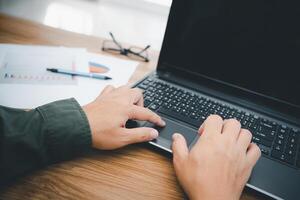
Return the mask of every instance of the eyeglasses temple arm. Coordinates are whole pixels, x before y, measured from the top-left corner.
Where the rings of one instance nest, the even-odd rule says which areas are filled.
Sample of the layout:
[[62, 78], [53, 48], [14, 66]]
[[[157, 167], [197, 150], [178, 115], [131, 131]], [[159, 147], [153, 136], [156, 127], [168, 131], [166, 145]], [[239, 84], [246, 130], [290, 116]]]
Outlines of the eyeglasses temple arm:
[[148, 45], [144, 48], [144, 49], [137, 53], [140, 54], [144, 52], [152, 46]]
[[128, 53], [130, 53], [144, 59], [146, 62], [149, 62], [149, 58], [142, 55], [140, 53], [144, 52], [143, 51], [139, 53], [133, 52], [132, 50], [128, 49]]
[[110, 48], [104, 48], [103, 46], [102, 50], [105, 51], [115, 51], [120, 52], [121, 50], [120, 49]]
[[109, 32], [110, 35], [113, 41], [119, 48], [123, 50], [123, 48], [116, 40], [113, 34], [111, 33], [113, 32]]

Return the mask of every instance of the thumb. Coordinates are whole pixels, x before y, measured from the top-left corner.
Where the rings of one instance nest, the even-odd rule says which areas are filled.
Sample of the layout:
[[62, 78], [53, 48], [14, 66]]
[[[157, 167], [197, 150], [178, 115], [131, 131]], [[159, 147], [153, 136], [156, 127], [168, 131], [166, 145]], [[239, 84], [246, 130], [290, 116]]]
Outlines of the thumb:
[[141, 128], [137, 128], [125, 129], [126, 135], [128, 136], [127, 139], [127, 144], [130, 144], [144, 142], [150, 141], [158, 137], [159, 134], [157, 130], [152, 128], [144, 127], [139, 127]]
[[173, 142], [172, 146], [173, 156], [173, 160], [175, 168], [176, 168], [182, 164], [183, 162], [187, 157], [189, 153], [189, 152], [185, 138], [180, 134], [179, 133], [175, 133], [174, 135], [173, 133]]

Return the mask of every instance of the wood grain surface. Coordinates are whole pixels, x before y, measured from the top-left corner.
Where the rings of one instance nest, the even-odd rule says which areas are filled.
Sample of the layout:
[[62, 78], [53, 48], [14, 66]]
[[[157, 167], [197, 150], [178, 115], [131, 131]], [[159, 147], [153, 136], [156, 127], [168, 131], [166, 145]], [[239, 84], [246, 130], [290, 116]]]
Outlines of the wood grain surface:
[[[171, 155], [154, 148], [147, 144], [137, 144], [115, 151], [93, 151], [79, 158], [50, 166], [49, 167], [35, 172], [20, 179], [16, 182], [8, 186], [0, 191], [0, 199], [10, 200], [13, 199], [99, 199], [115, 200], [144, 199], [183, 199], [183, 192], [178, 184], [173, 169]], [[87, 48], [90, 52], [101, 53], [101, 47], [103, 39], [69, 32], [49, 27], [32, 22], [0, 14], [0, 43], [7, 43], [45, 45], [49, 45]], [[158, 52], [151, 51], [151, 62], [147, 63], [141, 63], [129, 82], [134, 82], [142, 77], [146, 74], [155, 69], [158, 58]], [[243, 193], [241, 199], [246, 200], [263, 199], [265, 198], [253, 191], [248, 190]]]

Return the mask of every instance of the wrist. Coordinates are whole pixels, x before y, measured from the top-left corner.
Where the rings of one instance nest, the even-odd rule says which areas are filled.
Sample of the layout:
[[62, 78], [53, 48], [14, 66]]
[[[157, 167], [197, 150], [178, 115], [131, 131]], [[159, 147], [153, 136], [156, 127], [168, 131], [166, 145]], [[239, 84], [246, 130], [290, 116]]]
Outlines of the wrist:
[[90, 112], [89, 111], [94, 109], [92, 108], [90, 108], [90, 104], [86, 104], [88, 105], [85, 105], [81, 107], [82, 111], [84, 114], [86, 118], [86, 123], [88, 124], [91, 136], [91, 147], [95, 146], [93, 144], [94, 130], [93, 132], [92, 120], [90, 116]]

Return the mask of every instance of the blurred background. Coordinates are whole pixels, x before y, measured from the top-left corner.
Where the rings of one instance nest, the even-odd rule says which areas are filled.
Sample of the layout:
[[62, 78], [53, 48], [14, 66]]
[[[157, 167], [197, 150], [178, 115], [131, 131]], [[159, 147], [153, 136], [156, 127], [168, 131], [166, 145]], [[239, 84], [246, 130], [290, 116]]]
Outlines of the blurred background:
[[108, 32], [111, 31], [119, 41], [143, 47], [150, 44], [153, 50], [160, 50], [166, 26], [171, 3], [172, 0], [0, 0], [0, 12], [10, 15], [26, 19], [54, 27], [74, 32], [106, 38], [110, 38]]

